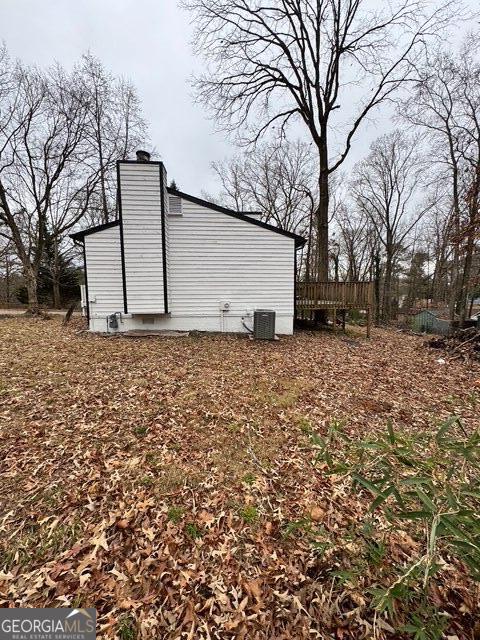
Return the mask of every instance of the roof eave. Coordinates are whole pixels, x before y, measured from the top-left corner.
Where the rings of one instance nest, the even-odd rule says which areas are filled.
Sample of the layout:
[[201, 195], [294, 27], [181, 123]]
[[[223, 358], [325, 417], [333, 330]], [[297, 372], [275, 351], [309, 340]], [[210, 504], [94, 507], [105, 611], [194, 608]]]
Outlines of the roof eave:
[[117, 220], [99, 225], [94, 226], [69, 235], [70, 238], [75, 241], [82, 241], [86, 236], [111, 228], [118, 226], [120, 224], [118, 220]]
[[[238, 212], [180, 191], [169, 187], [167, 190], [169, 194], [180, 197], [204, 207], [239, 219], [281, 235], [288, 237], [294, 240], [296, 249], [303, 247], [306, 242], [306, 238], [295, 233], [289, 232], [269, 224], [255, 218], [249, 217], [246, 212]], [[117, 226], [121, 223], [117, 220], [70, 234], [70, 238], [75, 241], [83, 241], [86, 236]]]

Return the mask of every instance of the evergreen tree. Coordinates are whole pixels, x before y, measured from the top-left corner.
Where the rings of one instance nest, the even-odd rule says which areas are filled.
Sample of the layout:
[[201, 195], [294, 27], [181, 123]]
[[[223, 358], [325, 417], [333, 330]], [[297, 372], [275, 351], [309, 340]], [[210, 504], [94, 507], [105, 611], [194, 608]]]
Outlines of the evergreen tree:
[[[52, 306], [56, 308], [60, 308], [71, 302], [80, 298], [80, 290], [79, 286], [81, 274], [81, 270], [72, 265], [72, 258], [67, 257], [50, 234], [47, 237], [43, 259], [39, 268], [38, 283], [38, 295], [39, 303], [45, 305]], [[16, 295], [17, 299], [23, 303], [28, 303], [28, 295], [26, 286], [22, 286], [17, 290]]]

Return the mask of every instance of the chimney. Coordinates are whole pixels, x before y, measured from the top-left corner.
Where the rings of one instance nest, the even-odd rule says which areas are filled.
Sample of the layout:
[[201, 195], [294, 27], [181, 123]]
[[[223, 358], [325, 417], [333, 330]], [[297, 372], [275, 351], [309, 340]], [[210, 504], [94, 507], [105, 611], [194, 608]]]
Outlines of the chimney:
[[150, 153], [146, 151], [142, 150], [137, 150], [136, 152], [137, 162], [150, 162]]
[[124, 283], [125, 313], [150, 315], [168, 313], [168, 206], [167, 177], [163, 163], [150, 161], [150, 154], [140, 149], [137, 153], [137, 161], [118, 161], [119, 200], [120, 206], [122, 260]]

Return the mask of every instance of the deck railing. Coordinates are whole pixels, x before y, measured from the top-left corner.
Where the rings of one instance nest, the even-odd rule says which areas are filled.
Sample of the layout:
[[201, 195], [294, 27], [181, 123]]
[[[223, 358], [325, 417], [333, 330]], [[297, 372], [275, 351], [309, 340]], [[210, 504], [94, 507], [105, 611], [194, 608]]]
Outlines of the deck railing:
[[357, 282], [313, 282], [307, 283], [301, 282], [297, 284], [297, 293], [296, 297], [298, 310], [342, 309], [369, 309], [373, 304], [373, 299], [374, 293], [373, 286], [373, 282], [367, 281], [361, 281]]

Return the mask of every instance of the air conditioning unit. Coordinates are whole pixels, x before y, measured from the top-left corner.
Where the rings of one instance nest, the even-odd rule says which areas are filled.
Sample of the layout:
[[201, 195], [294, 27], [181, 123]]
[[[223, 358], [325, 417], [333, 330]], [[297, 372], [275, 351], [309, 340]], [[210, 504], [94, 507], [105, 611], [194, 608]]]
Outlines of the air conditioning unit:
[[275, 340], [275, 311], [258, 309], [254, 313], [254, 339]]

